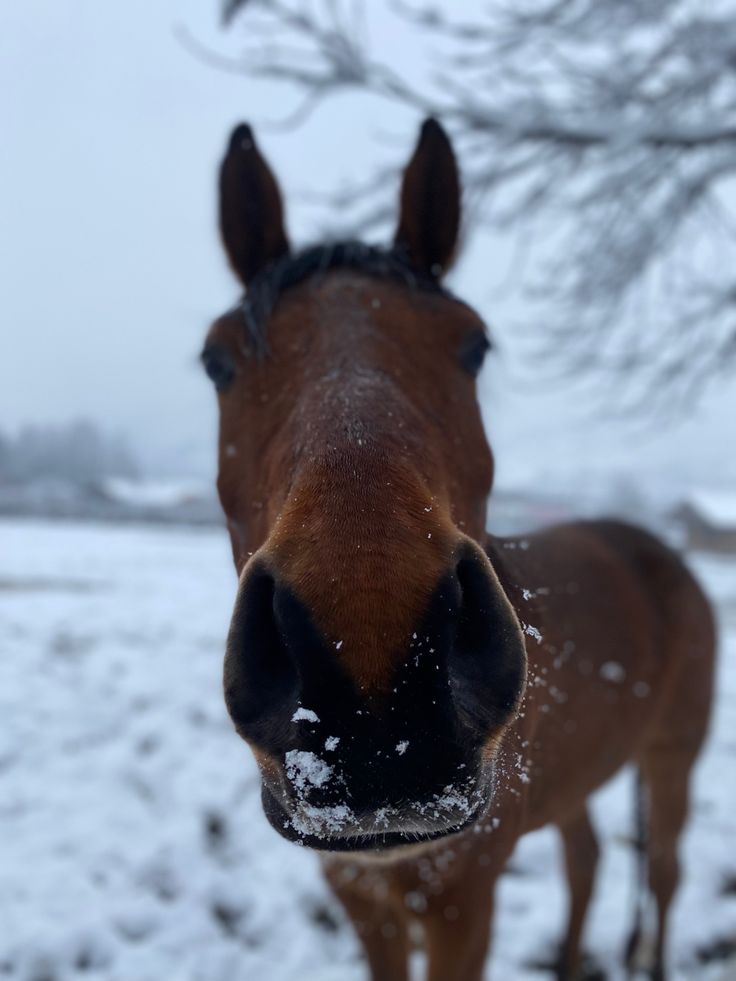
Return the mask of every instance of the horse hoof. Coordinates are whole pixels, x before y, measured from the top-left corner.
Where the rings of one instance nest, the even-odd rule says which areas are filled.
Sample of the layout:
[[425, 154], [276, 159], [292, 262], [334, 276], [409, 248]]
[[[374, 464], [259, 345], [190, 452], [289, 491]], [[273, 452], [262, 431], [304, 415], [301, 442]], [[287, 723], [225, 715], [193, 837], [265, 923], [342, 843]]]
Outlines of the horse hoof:
[[629, 973], [633, 972], [636, 968], [639, 957], [639, 952], [642, 941], [642, 934], [640, 929], [637, 925], [632, 931], [627, 942], [624, 954], [624, 965]]
[[571, 967], [562, 954], [561, 944], [552, 955], [527, 962], [527, 966], [532, 969], [551, 974], [556, 981], [607, 981], [607, 975], [601, 966], [592, 955], [586, 952], [581, 953], [577, 966]]

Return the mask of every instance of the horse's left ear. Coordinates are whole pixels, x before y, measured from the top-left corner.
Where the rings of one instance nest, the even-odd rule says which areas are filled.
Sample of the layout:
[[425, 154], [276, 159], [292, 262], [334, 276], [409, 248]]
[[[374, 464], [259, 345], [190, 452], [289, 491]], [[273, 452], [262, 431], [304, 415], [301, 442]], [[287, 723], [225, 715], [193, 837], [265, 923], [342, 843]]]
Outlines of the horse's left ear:
[[423, 123], [417, 146], [404, 174], [400, 200], [400, 217], [394, 243], [406, 250], [414, 266], [438, 279], [450, 265], [457, 245], [460, 221], [460, 181], [457, 163], [451, 143], [444, 129], [435, 119], [429, 118]]
[[258, 148], [251, 127], [241, 123], [231, 134], [226, 153], [221, 165], [219, 183], [219, 210], [221, 235], [231, 266], [245, 286], [263, 268], [289, 252], [289, 246], [285, 231], [282, 200], [277, 180]]

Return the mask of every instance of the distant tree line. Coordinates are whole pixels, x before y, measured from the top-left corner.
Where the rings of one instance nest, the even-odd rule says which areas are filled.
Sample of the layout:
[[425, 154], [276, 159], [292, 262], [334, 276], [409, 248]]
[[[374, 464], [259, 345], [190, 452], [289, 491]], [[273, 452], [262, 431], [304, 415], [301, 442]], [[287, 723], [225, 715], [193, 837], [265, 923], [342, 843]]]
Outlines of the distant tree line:
[[66, 424], [52, 425], [24, 425], [13, 436], [0, 430], [0, 483], [23, 482], [46, 478], [54, 478], [75, 483], [84, 483], [108, 476], [137, 476], [138, 468], [133, 454], [124, 437], [103, 431], [90, 420], [78, 420]]

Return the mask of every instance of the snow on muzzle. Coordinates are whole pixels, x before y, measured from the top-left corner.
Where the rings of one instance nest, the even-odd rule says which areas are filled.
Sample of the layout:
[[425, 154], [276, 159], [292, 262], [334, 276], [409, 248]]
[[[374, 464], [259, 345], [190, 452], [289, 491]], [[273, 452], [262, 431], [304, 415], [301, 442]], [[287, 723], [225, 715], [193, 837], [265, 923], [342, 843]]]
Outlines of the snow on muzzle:
[[[309, 750], [291, 750], [286, 753], [280, 781], [264, 778], [263, 799], [266, 814], [273, 826], [285, 837], [322, 850], [358, 850], [386, 848], [444, 836], [460, 830], [477, 819], [487, 807], [490, 799], [490, 779], [464, 775], [465, 767], [461, 763], [457, 770], [458, 779], [421, 794], [416, 780], [406, 780], [407, 796], [389, 800], [386, 793], [396, 778], [385, 769], [376, 774], [378, 786], [371, 786], [372, 780], [361, 780], [357, 786], [346, 780], [337, 745], [331, 753], [328, 749], [321, 756]], [[395, 751], [401, 755], [408, 753], [410, 748], [401, 743]], [[334, 747], [334, 737], [325, 741]]]
[[[422, 715], [412, 701], [410, 686], [398, 684], [390, 699], [362, 699], [346, 696], [339, 710], [317, 698], [294, 709], [289, 747], [275, 755], [257, 752], [263, 777], [262, 804], [271, 823], [283, 836], [320, 849], [378, 848], [444, 835], [460, 829], [477, 817], [489, 803], [490, 773], [480, 754], [460, 741], [444, 719], [441, 704], [433, 705], [434, 712]], [[446, 697], [445, 713], [452, 705]], [[437, 704], [443, 702], [438, 691]]]
[[387, 685], [379, 691], [364, 691], [348, 673], [333, 645], [328, 645], [301, 600], [262, 562], [255, 561], [243, 579], [230, 630], [225, 666], [225, 692], [228, 709], [239, 733], [253, 748], [263, 774], [263, 804], [270, 822], [283, 835], [316, 847], [358, 847], [357, 840], [376, 839], [369, 847], [449, 833], [477, 818], [489, 801], [492, 766], [487, 749], [515, 711], [523, 685], [526, 665], [521, 630], [485, 558], [475, 546], [460, 551], [449, 573], [438, 584]]

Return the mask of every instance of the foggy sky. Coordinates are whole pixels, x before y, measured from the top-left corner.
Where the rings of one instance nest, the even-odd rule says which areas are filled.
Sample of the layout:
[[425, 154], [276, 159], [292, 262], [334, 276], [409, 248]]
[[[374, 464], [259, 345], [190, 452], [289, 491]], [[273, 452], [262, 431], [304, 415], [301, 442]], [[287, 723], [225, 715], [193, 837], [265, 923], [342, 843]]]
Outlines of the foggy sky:
[[[354, 93], [343, 96], [297, 130], [281, 131], [259, 125], [293, 106], [293, 93], [213, 70], [194, 58], [176, 38], [174, 28], [183, 24], [206, 43], [236, 52], [238, 28], [225, 35], [218, 29], [218, 0], [131, 0], [116, 4], [90, 0], [28, 0], [0, 6], [0, 428], [12, 430], [25, 421], [45, 423], [86, 416], [127, 434], [152, 468], [209, 474], [214, 464], [215, 401], [196, 361], [208, 321], [234, 302], [240, 292], [224, 261], [215, 228], [215, 172], [229, 129], [242, 118], [250, 120], [285, 189], [290, 231], [298, 243], [313, 236], [315, 212], [298, 198], [301, 191], [328, 188], [366, 172], [372, 162], [393, 160], [399, 145], [409, 154], [419, 120], [406, 111]], [[611, 473], [623, 469], [658, 479], [713, 484], [736, 479], [733, 445], [736, 387], [720, 385], [684, 423], [636, 434], [611, 419], [586, 420], [585, 412], [548, 384], [517, 390], [510, 382], [501, 361], [486, 370], [480, 388], [502, 482], [533, 481], [539, 474], [572, 475], [587, 468]], [[456, 291], [476, 305], [491, 324], [502, 349], [513, 344], [509, 303], [497, 304], [494, 292], [505, 277], [511, 247], [476, 235], [451, 280]], [[421, 58], [415, 37], [380, 36], [385, 51]]]

